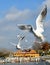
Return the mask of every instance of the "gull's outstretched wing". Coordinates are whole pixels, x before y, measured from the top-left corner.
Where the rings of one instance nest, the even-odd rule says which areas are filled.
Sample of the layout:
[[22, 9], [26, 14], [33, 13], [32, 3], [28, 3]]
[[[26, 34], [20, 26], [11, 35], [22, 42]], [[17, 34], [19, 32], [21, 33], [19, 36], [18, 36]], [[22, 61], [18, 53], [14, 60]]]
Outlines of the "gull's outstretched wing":
[[31, 25], [29, 25], [19, 24], [17, 25], [19, 29], [27, 31], [32, 33], [37, 37], [38, 37], [34, 32], [34, 31]]
[[39, 15], [36, 20], [36, 25], [37, 29], [36, 30], [41, 33], [44, 32], [43, 25], [43, 21], [47, 13], [47, 5], [45, 5], [44, 9], [42, 9], [41, 13]]
[[31, 25], [19, 24], [17, 25], [19, 29], [27, 31], [30, 31], [31, 33], [32, 27]]
[[19, 38], [19, 40], [23, 40], [25, 37], [26, 36], [17, 35], [17, 38]]
[[11, 45], [16, 46], [16, 44], [11, 42], [10, 43]]

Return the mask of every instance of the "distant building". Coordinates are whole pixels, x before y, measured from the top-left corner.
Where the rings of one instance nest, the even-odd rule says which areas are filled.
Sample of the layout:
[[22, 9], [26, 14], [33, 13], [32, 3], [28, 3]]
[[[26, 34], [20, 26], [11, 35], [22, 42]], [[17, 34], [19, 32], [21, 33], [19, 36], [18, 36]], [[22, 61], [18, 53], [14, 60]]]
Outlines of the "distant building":
[[24, 51], [20, 50], [16, 51], [18, 52], [14, 52], [13, 56], [16, 57], [39, 57], [39, 54], [35, 52], [37, 51], [30, 49], [27, 50], [22, 50]]

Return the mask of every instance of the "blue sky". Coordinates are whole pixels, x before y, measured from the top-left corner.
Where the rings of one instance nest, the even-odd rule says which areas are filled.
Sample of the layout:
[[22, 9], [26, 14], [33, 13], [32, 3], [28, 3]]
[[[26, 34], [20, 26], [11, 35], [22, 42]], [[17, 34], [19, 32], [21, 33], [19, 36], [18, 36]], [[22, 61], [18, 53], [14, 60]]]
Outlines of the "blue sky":
[[[48, 13], [47, 14], [45, 21], [45, 28], [44, 26], [45, 30], [44, 35], [45, 36], [47, 41], [50, 42], [50, 35], [49, 37], [50, 33], [50, 0], [0, 0], [0, 48], [11, 48], [12, 50], [12, 45], [10, 45], [10, 42], [16, 43], [17, 45], [18, 41], [18, 40], [16, 36], [18, 35], [16, 34], [26, 35], [26, 39], [27, 39], [30, 41], [24, 45], [23, 42], [24, 42], [23, 40], [22, 45], [26, 47], [27, 46], [31, 45], [33, 43], [34, 37], [31, 33], [25, 33], [25, 32], [20, 30], [17, 28], [17, 24], [29, 24], [35, 27], [37, 27], [35, 25], [37, 24], [35, 22], [38, 15], [39, 14], [42, 7], [43, 6], [45, 5], [43, 4], [47, 4]], [[31, 42], [30, 40], [31, 38]]]

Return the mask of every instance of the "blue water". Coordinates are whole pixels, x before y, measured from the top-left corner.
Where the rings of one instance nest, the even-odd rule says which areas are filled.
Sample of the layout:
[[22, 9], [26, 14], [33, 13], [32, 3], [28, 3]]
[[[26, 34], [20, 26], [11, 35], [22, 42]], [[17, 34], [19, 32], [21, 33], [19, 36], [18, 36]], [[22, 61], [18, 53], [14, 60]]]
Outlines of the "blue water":
[[1, 65], [50, 65], [50, 63], [46, 62], [30, 62], [26, 63], [22, 62], [24, 63], [10, 63], [0, 64]]

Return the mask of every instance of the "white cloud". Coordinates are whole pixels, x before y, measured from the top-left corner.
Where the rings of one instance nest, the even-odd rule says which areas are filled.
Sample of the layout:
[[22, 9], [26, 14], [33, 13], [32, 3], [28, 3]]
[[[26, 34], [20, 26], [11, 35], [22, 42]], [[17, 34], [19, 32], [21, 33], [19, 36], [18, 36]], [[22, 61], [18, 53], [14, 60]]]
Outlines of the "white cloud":
[[16, 31], [16, 26], [8, 25], [3, 27], [0, 29], [3, 31]]
[[7, 21], [22, 21], [27, 20], [33, 18], [33, 12], [32, 11], [28, 9], [22, 10], [18, 10], [17, 8], [13, 7], [5, 13], [4, 16], [0, 21], [0, 22]]
[[[12, 25], [15, 23], [12, 23], [13, 22], [17, 23], [31, 19], [33, 19], [33, 12], [31, 10], [27, 9], [23, 10], [19, 10], [15, 7], [11, 7], [9, 10], [3, 13], [3, 16], [0, 20], [0, 24], [2, 25], [0, 29], [2, 31], [12, 31], [16, 30], [16, 26]], [[10, 22], [8, 23], [12, 22], [11, 23], [11, 25], [8, 24], [6, 25], [5, 26], [6, 22]]]
[[29, 19], [30, 17], [31, 14], [32, 16], [32, 12], [28, 10], [22, 10], [24, 11], [19, 11], [15, 13], [16, 12], [6, 14], [5, 19], [10, 20], [8, 21], [13, 21], [17, 20], [17, 21]]

